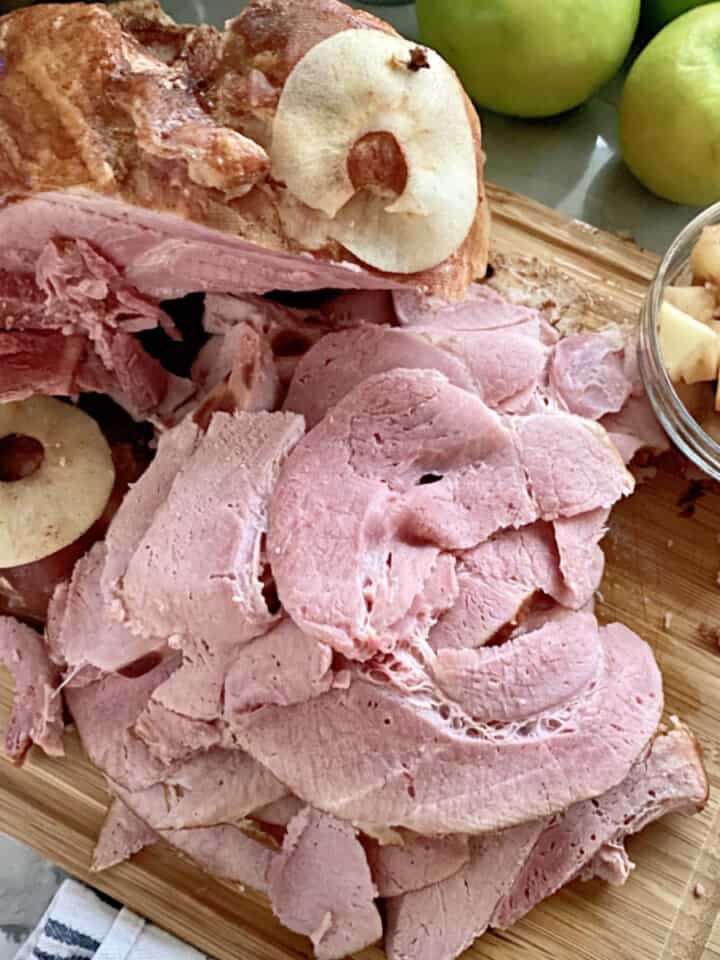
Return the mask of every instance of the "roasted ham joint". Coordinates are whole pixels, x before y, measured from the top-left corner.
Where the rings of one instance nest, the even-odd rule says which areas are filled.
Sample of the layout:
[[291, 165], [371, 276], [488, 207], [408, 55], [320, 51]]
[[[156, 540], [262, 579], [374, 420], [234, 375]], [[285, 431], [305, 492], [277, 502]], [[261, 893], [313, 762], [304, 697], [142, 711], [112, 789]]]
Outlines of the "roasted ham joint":
[[452, 71], [433, 51], [406, 41], [380, 20], [331, 0], [253, 0], [224, 30], [175, 24], [153, 0], [126, 0], [114, 5], [35, 5], [0, 19], [0, 658], [14, 678], [16, 696], [5, 749], [20, 764], [33, 744], [60, 758], [65, 724], [71, 720], [112, 798], [92, 867], [107, 870], [150, 844], [167, 842], [204, 871], [265, 893], [281, 923], [311, 939], [318, 960], [338, 959], [381, 940], [390, 960], [452, 960], [489, 928], [508, 928], [570, 880], [595, 877], [622, 885], [633, 870], [626, 839], [667, 812], [694, 813], [707, 802], [707, 782], [698, 745], [681, 721], [664, 716], [662, 679], [650, 646], [620, 623], [599, 624], [593, 609], [605, 562], [600, 545], [614, 504], [633, 493], [632, 459], [664, 446], [638, 379], [634, 343], [615, 328], [561, 336], [545, 315], [486, 279], [489, 228], [479, 121]]

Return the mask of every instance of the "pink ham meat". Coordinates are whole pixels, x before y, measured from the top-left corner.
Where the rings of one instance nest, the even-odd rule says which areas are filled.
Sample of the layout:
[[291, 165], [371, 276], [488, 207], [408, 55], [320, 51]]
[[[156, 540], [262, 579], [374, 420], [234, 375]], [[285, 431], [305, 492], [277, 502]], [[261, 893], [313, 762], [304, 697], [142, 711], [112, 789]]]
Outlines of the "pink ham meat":
[[78, 373], [86, 354], [86, 343], [83, 337], [66, 335], [53, 331], [13, 331], [0, 331], [0, 402], [9, 402], [26, 399], [40, 392], [47, 395], [71, 395], [76, 392]]
[[468, 332], [520, 328], [547, 343], [554, 343], [558, 337], [542, 320], [537, 311], [511, 303], [490, 287], [482, 284], [471, 284], [462, 300], [447, 301], [436, 297], [428, 297], [415, 290], [401, 289], [393, 291], [392, 295], [394, 308], [400, 324], [407, 327], [433, 327], [439, 330], [450, 330], [454, 332]]
[[501, 418], [476, 397], [452, 385], [436, 372], [398, 370], [369, 378], [348, 394], [294, 450], [284, 467], [271, 505], [268, 547], [281, 603], [300, 627], [351, 658], [366, 659], [380, 650], [392, 650], [399, 636], [426, 635], [432, 623], [406, 617], [443, 550], [471, 549], [505, 527], [521, 527], [541, 516], [549, 520], [609, 505], [632, 488], [632, 480], [601, 428], [564, 413]]
[[703, 808], [707, 800], [708, 784], [697, 742], [686, 728], [680, 727], [655, 738], [648, 752], [637, 761], [627, 778], [616, 788], [593, 800], [573, 805], [545, 827], [509, 893], [498, 905], [492, 922], [494, 926], [506, 928], [514, 924], [535, 905], [558, 890], [582, 871], [608, 844], [621, 845], [627, 837], [641, 830], [654, 820], [670, 812], [696, 813]]
[[253, 332], [269, 347], [281, 387], [286, 390], [302, 356], [325, 336], [334, 331], [353, 328], [362, 324], [389, 325], [396, 323], [391, 294], [387, 291], [373, 290], [359, 290], [338, 294], [317, 307], [303, 309], [299, 307], [291, 308], [263, 298], [250, 296], [238, 297], [210, 294], [206, 296], [203, 327], [212, 335], [208, 351], [221, 351], [223, 340], [233, 331]]
[[407, 894], [389, 899], [386, 904], [385, 945], [388, 960], [453, 960], [487, 930], [498, 902], [512, 886], [514, 879], [522, 868], [542, 828], [541, 822], [521, 825], [510, 830], [471, 839], [469, 861], [458, 871], [446, 880]]
[[635, 864], [631, 861], [622, 843], [613, 842], [603, 845], [593, 858], [578, 875], [579, 880], [587, 881], [598, 879], [613, 886], [623, 886], [635, 868]]
[[284, 620], [268, 633], [243, 646], [231, 666], [225, 679], [224, 696], [225, 717], [237, 722], [243, 714], [267, 705], [285, 706], [305, 701], [328, 691], [333, 684], [332, 649], [302, 633], [292, 621]]
[[500, 331], [483, 330], [464, 333], [442, 332], [439, 327], [402, 329], [366, 325], [351, 330], [327, 335], [301, 359], [290, 387], [284, 408], [304, 415], [309, 429], [315, 426], [329, 410], [351, 390], [368, 377], [397, 368], [437, 370], [452, 383], [480, 397], [489, 407], [513, 412], [522, 410], [539, 383], [546, 364], [547, 349], [536, 339], [512, 328]]
[[112, 783], [112, 789], [129, 808], [156, 830], [189, 829], [236, 823], [249, 815], [253, 810], [286, 796], [288, 791], [270, 772], [241, 751], [216, 748], [199, 753], [182, 763], [166, 769], [160, 782], [144, 789], [128, 789], [120, 783]]
[[183, 667], [152, 697], [171, 712], [207, 722], [220, 717], [222, 686], [226, 670], [242, 644], [266, 632], [277, 618], [263, 595], [262, 568], [267, 506], [282, 460], [304, 432], [301, 418], [287, 414], [216, 414], [188, 460], [177, 473], [128, 560], [117, 595], [128, 627], [139, 635], [170, 637], [183, 651]]
[[189, 718], [169, 710], [155, 700], [150, 699], [132, 728], [133, 734], [143, 741], [152, 756], [164, 766], [173, 766], [188, 759], [195, 753], [208, 750], [220, 744], [222, 737], [222, 731], [217, 723]]
[[654, 412], [649, 400], [646, 396], [632, 396], [619, 413], [606, 415], [601, 422], [613, 442], [620, 452], [625, 462], [629, 463], [640, 450], [647, 450], [654, 454], [660, 454], [670, 449], [670, 443]]
[[373, 879], [381, 897], [394, 897], [438, 883], [457, 873], [470, 859], [470, 839], [462, 834], [443, 837], [425, 837], [409, 834], [403, 844], [382, 845], [372, 840], [366, 840], [365, 845]]
[[70, 674], [86, 667], [93, 667], [104, 673], [118, 671], [154, 652], [161, 652], [165, 646], [165, 640], [150, 636], [138, 636], [131, 633], [125, 625], [112, 619], [103, 601], [100, 585], [101, 575], [105, 565], [107, 547], [104, 542], [98, 542], [75, 565], [70, 582], [61, 586], [52, 603], [52, 613], [47, 624], [47, 646], [55, 663], [66, 665]]
[[148, 531], [156, 514], [168, 496], [173, 483], [177, 475], [198, 446], [201, 438], [200, 429], [187, 418], [176, 427], [161, 434], [158, 443], [157, 454], [139, 481], [131, 487], [115, 515], [106, 536], [107, 554], [101, 578], [101, 584], [104, 600], [114, 610], [117, 619], [122, 619], [123, 613], [120, 598], [123, 576], [138, 544]]
[[0, 620], [0, 660], [11, 673], [15, 684], [15, 698], [6, 734], [5, 749], [8, 756], [18, 764], [22, 763], [32, 744], [37, 744], [49, 756], [64, 756], [62, 738], [64, 726], [62, 700], [56, 688], [59, 680], [59, 673], [49, 660], [40, 635], [29, 627], [10, 617], [2, 616]]
[[[487, 832], [549, 815], [579, 801], [599, 794], [621, 782], [654, 733], [662, 710], [661, 677], [648, 645], [619, 624], [593, 631], [587, 615], [572, 615], [552, 625], [560, 634], [583, 630], [588, 645], [597, 647], [597, 668], [585, 685], [571, 682], [568, 699], [538, 714], [524, 714], [518, 702], [514, 720], [484, 723], [461, 710], [426, 679], [425, 689], [417, 684], [412, 694], [371, 674], [355, 673], [348, 690], [333, 690], [301, 705], [282, 708], [269, 707], [248, 716], [234, 732], [239, 745], [272, 771], [297, 796], [335, 816], [376, 827], [391, 825], [428, 835]], [[543, 672], [542, 655], [550, 640], [541, 632], [542, 643], [532, 653], [538, 675]], [[348, 742], [355, 744], [350, 756], [345, 748]], [[543, 703], [542, 688], [538, 689], [538, 703]], [[545, 665], [550, 673], [558, 666]]]
[[633, 492], [634, 486], [633, 478], [623, 467], [622, 461], [603, 428], [591, 421], [563, 413], [537, 414], [512, 418], [512, 427], [521, 451], [522, 461], [541, 519], [555, 520], [561, 517], [575, 517], [599, 508], [611, 508], [618, 499]]
[[599, 545], [606, 532], [609, 513], [608, 508], [600, 508], [584, 514], [568, 518], [560, 518], [554, 521], [553, 526], [560, 562], [560, 570], [565, 588], [563, 596], [554, 595], [551, 591], [546, 591], [560, 602], [577, 609], [589, 602], [595, 592], [599, 588], [604, 570], [604, 555]]
[[577, 614], [560, 629], [554, 621], [537, 630], [522, 635], [499, 646], [482, 649], [441, 649], [431, 667], [435, 682], [447, 697], [480, 724], [523, 722], [529, 718], [548, 713], [580, 695], [597, 674], [600, 649], [596, 642], [597, 622], [592, 614]]
[[84, 686], [67, 686], [64, 691], [67, 704], [86, 752], [92, 763], [106, 774], [111, 780], [132, 790], [140, 790], [160, 782], [169, 769], [152, 755], [146, 745], [133, 734], [132, 728], [146, 706], [154, 689], [163, 683], [180, 666], [177, 656], [159, 663], [139, 676], [124, 676], [119, 673], [108, 675]]
[[[538, 591], [553, 597], [557, 602], [582, 607], [598, 584], [585, 596], [570, 596], [562, 577], [561, 560], [551, 525], [540, 521], [516, 531], [502, 531], [477, 547], [460, 555], [457, 573], [458, 595], [454, 604], [441, 618], [430, 634], [430, 643], [436, 649], [474, 647], [482, 646], [504, 629], [519, 624]], [[573, 520], [561, 523], [574, 524]]]
[[[107, 393], [138, 420], [159, 410], [168, 415], [175, 404], [188, 397], [193, 385], [167, 374], [161, 364], [147, 354], [132, 334], [161, 325], [172, 333], [171, 320], [155, 303], [137, 294], [114, 266], [83, 240], [50, 239], [37, 253], [35, 262], [27, 250], [18, 259], [21, 266], [33, 272], [15, 273], [0, 270], [0, 291], [4, 305], [0, 326], [0, 350], [7, 360], [7, 368], [0, 382], [0, 395], [4, 401], [40, 393], [73, 395], [81, 391]], [[4, 250], [4, 261], [13, 252]]]
[[389, 960], [453, 960], [491, 926], [505, 928], [519, 921], [533, 906], [581, 873], [593, 871], [615, 882], [622, 881], [630, 870], [623, 845], [624, 838], [670, 811], [694, 812], [703, 807], [707, 794], [707, 782], [695, 741], [684, 728], [656, 737], [649, 752], [635, 764], [623, 783], [598, 798], [580, 803], [550, 821], [528, 824], [485, 837], [471, 839], [471, 859], [459, 872], [441, 883], [388, 900], [386, 907], [385, 945]]
[[206, 427], [214, 411], [220, 410], [225, 412], [244, 411], [251, 412], [275, 410], [280, 404], [281, 392], [272, 352], [262, 335], [244, 326], [239, 326], [230, 330], [226, 336], [212, 338], [200, 352], [193, 366], [192, 377], [198, 385], [198, 393], [192, 402], [196, 409], [193, 415], [196, 422]]
[[142, 850], [156, 843], [159, 836], [119, 800], [115, 799], [112, 802], [102, 826], [100, 835], [94, 850], [91, 868], [91, 872], [102, 872], [129, 859]]
[[281, 852], [274, 859], [269, 872], [271, 902], [274, 913], [287, 928], [311, 937], [317, 960], [337, 960], [362, 949], [382, 938], [382, 925], [380, 915], [374, 902], [377, 894], [363, 848], [352, 826], [307, 807], [289, 823]]
[[205, 871], [215, 877], [264, 893], [268, 893], [268, 878], [274, 851], [246, 834], [238, 827], [231, 825], [221, 825], [216, 827], [158, 831], [160, 836]]
[[550, 367], [550, 386], [552, 394], [561, 407], [572, 413], [594, 420], [599, 420], [605, 415], [620, 412], [632, 394], [634, 385], [630, 376], [625, 356], [626, 342], [616, 331], [575, 334], [564, 338], [556, 345]]
[[400, 285], [390, 278], [374, 275], [354, 264], [325, 262], [309, 256], [270, 250], [168, 213], [158, 212], [98, 196], [75, 193], [50, 192], [37, 194], [18, 203], [7, 203], [0, 212], [0, 232], [5, 247], [25, 255], [39, 255], [49, 240], [58, 236], [85, 240], [98, 253], [121, 270], [127, 282], [139, 295], [156, 300], [172, 299], [200, 291], [225, 294], [265, 293], [280, 289], [299, 291], [327, 288], [344, 289], [387, 289]]

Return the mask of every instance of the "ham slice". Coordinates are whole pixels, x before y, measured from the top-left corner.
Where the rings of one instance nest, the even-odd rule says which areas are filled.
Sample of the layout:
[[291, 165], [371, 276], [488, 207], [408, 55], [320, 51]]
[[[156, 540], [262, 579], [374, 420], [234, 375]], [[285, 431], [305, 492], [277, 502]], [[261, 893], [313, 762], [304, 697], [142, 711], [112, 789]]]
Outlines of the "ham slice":
[[377, 895], [363, 848], [352, 826], [306, 807], [289, 823], [282, 850], [270, 867], [270, 894], [273, 911], [286, 927], [311, 938], [318, 960], [337, 960], [374, 943], [382, 936], [381, 918], [374, 901]]
[[160, 836], [178, 850], [193, 860], [196, 865], [213, 876], [264, 893], [268, 893], [268, 877], [273, 857], [272, 850], [232, 824], [210, 827], [159, 831]]
[[[552, 624], [560, 636], [582, 629], [588, 645], [597, 647], [597, 667], [584, 685], [571, 686], [568, 698], [537, 715], [530, 711], [524, 716], [518, 699], [512, 720], [482, 723], [443, 697], [417, 664], [416, 681], [410, 690], [400, 682], [384, 682], [370, 663], [364, 671], [355, 671], [348, 690], [334, 689], [303, 704], [284, 708], [269, 707], [243, 718], [243, 725], [234, 731], [237, 742], [262, 764], [267, 765], [291, 792], [332, 815], [381, 829], [389, 824], [429, 835], [448, 833], [482, 833], [547, 816], [583, 799], [600, 794], [621, 781], [653, 735], [663, 710], [660, 675], [649, 647], [628, 630], [617, 624], [597, 630], [587, 614], [574, 614]], [[543, 667], [542, 652], [549, 638], [542, 630], [532, 657], [537, 656], [539, 674], [553, 664]], [[356, 746], [350, 756], [343, 746], [350, 740]]]
[[[153, 699], [170, 712], [202, 721], [212, 721], [221, 715], [222, 686], [227, 669], [243, 643], [266, 632], [277, 619], [277, 611], [271, 611], [263, 593], [262, 545], [265, 534], [267, 505], [282, 461], [303, 433], [302, 419], [288, 414], [215, 414], [205, 435], [199, 439], [188, 461], [174, 474], [161, 501], [150, 489], [146, 497], [157, 509], [134, 546], [123, 549], [128, 564], [114, 580], [124, 620], [133, 633], [171, 638], [183, 650], [183, 666], [164, 686], [154, 691]], [[156, 471], [169, 479], [177, 462], [172, 440], [167, 451], [172, 463], [166, 468], [160, 462]], [[125, 523], [124, 512], [117, 522]]]
[[132, 790], [139, 790], [160, 782], [168, 772], [168, 768], [151, 754], [146, 745], [133, 734], [132, 728], [146, 706], [154, 689], [162, 684], [179, 667], [179, 658], [175, 656], [153, 665], [153, 658], [148, 663], [149, 669], [139, 675], [125, 676], [119, 673], [103, 676], [83, 686], [68, 685], [65, 689], [65, 699], [89, 759], [113, 781]]
[[145, 789], [128, 789], [120, 783], [113, 783], [113, 789], [123, 802], [155, 830], [191, 829], [237, 823], [259, 807], [273, 802], [287, 795], [287, 789], [267, 770], [241, 751], [215, 748], [198, 754], [171, 769], [167, 767], [160, 782]]
[[614, 789], [592, 800], [574, 805], [550, 822], [541, 833], [510, 891], [497, 905], [492, 924], [505, 929], [515, 923], [536, 904], [558, 890], [582, 871], [583, 867], [591, 861], [597, 866], [596, 858], [608, 844], [619, 844], [654, 820], [672, 811], [695, 812], [703, 808], [707, 799], [708, 785], [697, 743], [686, 728], [680, 727], [655, 738], [649, 749], [636, 763], [625, 780]]
[[1, 616], [0, 621], [0, 660], [7, 668], [13, 677], [15, 685], [15, 697], [6, 735], [5, 748], [7, 755], [16, 763], [21, 764], [33, 743], [39, 745], [47, 755], [58, 757], [64, 755], [62, 740], [64, 726], [62, 700], [56, 688], [59, 681], [59, 673], [49, 660], [40, 635], [34, 630], [11, 617]]
[[[393, 649], [399, 638], [426, 637], [431, 622], [406, 617], [442, 550], [470, 550], [500, 530], [525, 525], [539, 518], [570, 517], [609, 505], [632, 490], [632, 479], [601, 427], [568, 414], [556, 413], [504, 418], [433, 371], [398, 370], [368, 378], [346, 396], [296, 447], [282, 470], [270, 509], [268, 547], [281, 603], [298, 625], [348, 657], [362, 660]], [[337, 512], [337, 495], [342, 490], [342, 510]]]
[[158, 835], [119, 800], [114, 799], [104, 820], [98, 840], [93, 853], [91, 872], [101, 872], [111, 868], [129, 859], [142, 850], [157, 843]]
[[536, 337], [526, 335], [524, 329], [490, 330], [464, 332], [442, 331], [439, 327], [402, 329], [367, 325], [347, 331], [327, 335], [301, 359], [290, 387], [284, 408], [304, 415], [310, 429], [352, 389], [369, 377], [395, 369], [422, 369], [435, 370], [447, 377], [449, 382], [478, 396], [490, 407], [511, 412], [522, 410], [539, 384], [546, 364], [546, 349]]
[[542, 828], [542, 823], [529, 823], [502, 832], [471, 840], [469, 861], [448, 879], [416, 891], [389, 900], [386, 905], [385, 948], [389, 960], [453, 960], [486, 931], [498, 902], [509, 889], [533, 847]]
[[371, 840], [366, 841], [367, 854], [373, 878], [381, 897], [394, 897], [438, 883], [457, 873], [470, 859], [470, 838], [461, 834], [442, 837], [423, 837], [410, 834], [405, 837], [404, 843], [383, 845]]
[[71, 672], [90, 666], [103, 673], [118, 671], [153, 653], [162, 653], [166, 640], [151, 636], [139, 636], [131, 633], [125, 625], [112, 619], [103, 601], [100, 585], [107, 552], [107, 545], [102, 541], [97, 543], [76, 564], [69, 584], [62, 586], [56, 597], [47, 629], [47, 644], [53, 658], [57, 663], [66, 665]]
[[332, 651], [325, 645], [304, 634], [290, 620], [284, 620], [263, 637], [258, 638], [243, 646], [231, 666], [225, 678], [224, 695], [225, 717], [240, 723], [242, 715], [267, 705], [285, 706], [305, 701], [328, 691], [333, 684]]
[[550, 821], [530, 823], [471, 841], [469, 862], [450, 878], [426, 888], [388, 900], [386, 910], [385, 946], [390, 960], [453, 960], [490, 927], [510, 927], [543, 899], [582, 872], [592, 871], [617, 882], [625, 879], [630, 870], [622, 842], [624, 838], [671, 810], [694, 811], [703, 807], [707, 794], [707, 782], [693, 737], [682, 728], [656, 738], [648, 752], [634, 766], [623, 783], [600, 797], [577, 804]]
[[633, 392], [634, 386], [625, 356], [626, 346], [624, 338], [616, 331], [575, 334], [565, 337], [555, 347], [550, 368], [550, 386], [555, 398], [563, 408], [572, 413], [594, 420], [599, 420], [606, 415], [620, 412]]

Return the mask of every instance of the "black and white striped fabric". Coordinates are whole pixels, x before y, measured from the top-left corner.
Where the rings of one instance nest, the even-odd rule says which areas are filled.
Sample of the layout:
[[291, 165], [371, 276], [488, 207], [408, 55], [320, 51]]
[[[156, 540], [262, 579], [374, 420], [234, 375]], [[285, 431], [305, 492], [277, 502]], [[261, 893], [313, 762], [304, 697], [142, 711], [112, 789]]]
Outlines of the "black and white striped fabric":
[[37, 927], [16, 955], [15, 960], [208, 960], [205, 956], [125, 909], [117, 910], [104, 902], [90, 890], [73, 881], [66, 881], [59, 890]]

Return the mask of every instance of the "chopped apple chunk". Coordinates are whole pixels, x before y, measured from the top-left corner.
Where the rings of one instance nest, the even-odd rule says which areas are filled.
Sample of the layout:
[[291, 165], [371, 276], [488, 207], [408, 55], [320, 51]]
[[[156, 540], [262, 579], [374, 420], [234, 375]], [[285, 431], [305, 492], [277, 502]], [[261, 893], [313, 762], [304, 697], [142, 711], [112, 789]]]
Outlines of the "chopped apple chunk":
[[712, 328], [668, 303], [664, 303], [661, 309], [659, 319], [659, 339], [664, 362], [670, 378], [675, 382], [682, 380], [690, 384], [700, 381], [708, 381], [717, 378], [720, 361], [720, 339]]
[[705, 323], [712, 321], [716, 308], [716, 299], [714, 291], [703, 286], [672, 286], [665, 289], [664, 296], [665, 301], [693, 317], [699, 321]]
[[720, 226], [710, 226], [703, 229], [700, 238], [696, 244], [692, 253], [690, 263], [695, 283], [712, 283], [720, 287]]

